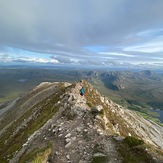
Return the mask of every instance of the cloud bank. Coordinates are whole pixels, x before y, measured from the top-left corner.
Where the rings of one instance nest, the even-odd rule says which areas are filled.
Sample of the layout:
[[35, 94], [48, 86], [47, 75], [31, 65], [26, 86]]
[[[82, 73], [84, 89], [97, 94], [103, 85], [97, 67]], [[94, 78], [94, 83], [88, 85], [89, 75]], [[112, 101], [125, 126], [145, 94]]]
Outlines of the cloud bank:
[[14, 0], [10, 1], [4, 0], [0, 0], [0, 62], [30, 62], [47, 63], [51, 62], [55, 64], [74, 64], [78, 65], [82, 64], [91, 65], [115, 65], [122, 64], [126, 65], [145, 64], [161, 65], [163, 58], [162, 52], [163, 52], [163, 2], [162, 0], [138, 0], [134, 1], [130, 0], [100, 0], [92, 0], [86, 1], [80, 0], [76, 1], [72, 0], [67, 1], [63, 0], [49, 0], [45, 1], [41, 0]]

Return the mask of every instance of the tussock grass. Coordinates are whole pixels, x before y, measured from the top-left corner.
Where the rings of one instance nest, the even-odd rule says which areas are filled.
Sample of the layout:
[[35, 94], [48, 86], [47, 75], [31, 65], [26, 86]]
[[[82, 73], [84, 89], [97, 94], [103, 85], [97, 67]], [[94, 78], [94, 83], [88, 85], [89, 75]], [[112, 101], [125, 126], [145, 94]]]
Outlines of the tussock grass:
[[123, 159], [123, 163], [133, 163], [131, 162], [138, 163], [142, 162], [147, 163], [155, 163], [155, 162], [152, 157], [145, 149], [146, 149], [143, 140], [138, 139], [134, 137], [126, 137], [119, 146], [119, 150], [118, 150], [121, 155]]
[[48, 159], [49, 154], [50, 156], [51, 150], [49, 147], [48, 149], [47, 149], [43, 152], [37, 154], [37, 155], [32, 162], [33, 163], [46, 163]]
[[37, 147], [36, 149], [36, 147], [30, 151], [27, 152], [27, 151], [23, 153], [19, 159], [19, 163], [31, 162], [36, 161], [40, 161], [39, 163], [43, 163], [41, 161], [43, 160], [47, 160], [48, 157], [51, 153], [52, 149], [52, 145], [50, 142], [47, 146], [40, 148]]

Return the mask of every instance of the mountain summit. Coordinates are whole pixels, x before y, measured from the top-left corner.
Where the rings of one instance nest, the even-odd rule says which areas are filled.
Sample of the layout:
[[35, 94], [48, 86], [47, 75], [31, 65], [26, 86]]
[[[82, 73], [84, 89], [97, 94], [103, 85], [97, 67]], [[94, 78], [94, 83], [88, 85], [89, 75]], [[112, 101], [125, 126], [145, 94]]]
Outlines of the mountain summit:
[[[82, 81], [75, 84], [57, 82], [53, 83], [46, 82], [42, 83], [29, 92], [5, 106], [2, 105], [0, 109], [0, 162], [19, 163], [29, 162], [54, 163], [110, 163], [133, 162], [137, 163], [142, 162], [163, 162], [163, 127], [151, 121], [146, 120], [137, 113], [124, 108], [118, 105], [107, 98], [99, 94], [97, 90], [86, 81]], [[80, 90], [83, 85], [85, 89], [84, 97], [80, 95]]]

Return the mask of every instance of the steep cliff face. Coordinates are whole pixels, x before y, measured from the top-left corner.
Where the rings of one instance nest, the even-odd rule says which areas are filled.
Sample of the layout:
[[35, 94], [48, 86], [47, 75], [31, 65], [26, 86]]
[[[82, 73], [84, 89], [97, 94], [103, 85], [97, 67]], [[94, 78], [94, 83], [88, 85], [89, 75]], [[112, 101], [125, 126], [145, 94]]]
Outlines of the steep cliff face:
[[[163, 127], [146, 120], [134, 112], [128, 110], [120, 106], [103, 96], [99, 94], [95, 88], [85, 81], [74, 84], [64, 83], [43, 83], [22, 97], [18, 99], [8, 106], [3, 107], [3, 113], [0, 117], [0, 154], [0, 162], [8, 162], [13, 163], [22, 162], [32, 162], [36, 161], [41, 162], [52, 162], [63, 163], [67, 162], [76, 163], [90, 163], [88, 162], [97, 163], [108, 162], [112, 163], [123, 162], [159, 162], [163, 161], [162, 153], [163, 145]], [[79, 95], [79, 91], [83, 85], [86, 92], [84, 96]]]

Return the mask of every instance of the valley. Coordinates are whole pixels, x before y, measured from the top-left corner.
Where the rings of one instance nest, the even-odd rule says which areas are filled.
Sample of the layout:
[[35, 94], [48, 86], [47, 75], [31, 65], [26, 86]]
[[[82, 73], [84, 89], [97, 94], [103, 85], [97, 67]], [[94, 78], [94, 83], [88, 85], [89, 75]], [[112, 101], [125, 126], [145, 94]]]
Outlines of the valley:
[[92, 70], [70, 69], [66, 69], [52, 68], [54, 69], [46, 68], [21, 68], [23, 69], [17, 68], [4, 68], [0, 70], [0, 109], [3, 104], [8, 102], [22, 95], [36, 86], [42, 82], [68, 82], [73, 83], [78, 81], [84, 79], [91, 83], [100, 93], [108, 97], [115, 102], [129, 109], [137, 111], [141, 114], [147, 118], [150, 118], [155, 121], [159, 123], [158, 119], [163, 123], [163, 118], [161, 113], [154, 110], [163, 110], [163, 74], [154, 72], [148, 70], [144, 71], [120, 71]]

